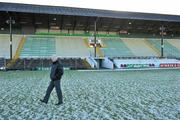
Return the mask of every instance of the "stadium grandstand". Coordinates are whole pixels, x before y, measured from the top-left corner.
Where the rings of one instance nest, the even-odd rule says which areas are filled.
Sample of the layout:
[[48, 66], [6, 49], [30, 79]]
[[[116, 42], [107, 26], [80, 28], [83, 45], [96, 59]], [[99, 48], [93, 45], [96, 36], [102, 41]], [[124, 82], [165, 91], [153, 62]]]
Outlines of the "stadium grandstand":
[[[129, 12], [72, 7], [40, 5], [17, 3], [0, 2], [0, 98], [0, 120], [180, 120], [180, 15], [155, 14], [151, 13]], [[63, 74], [59, 80], [55, 81], [57, 69], [55, 65], [52, 65], [52, 55], [55, 60], [57, 56], [64, 69]], [[129, 0], [131, 3], [126, 7], [135, 6], [142, 2], [146, 3], [152, 10], [155, 4], [160, 1], [153, 1], [151, 5], [146, 1], [134, 1], [135, 5]], [[63, 104], [57, 106], [59, 92], [55, 92], [59, 87], [62, 90]], [[97, 2], [101, 2], [100, 6], [103, 6], [105, 1], [98, 1], [74, 0], [78, 5], [80, 2], [98, 4]], [[113, 0], [108, 2], [112, 5], [106, 4], [108, 10], [111, 5], [123, 6], [122, 1]], [[46, 92], [48, 97], [49, 89], [53, 90], [47, 104], [41, 102]], [[45, 2], [58, 4], [58, 1], [62, 6], [62, 1], [55, 0], [51, 1], [45, 0], [33, 1], [45, 4]], [[161, 0], [161, 4], [164, 9], [171, 9], [164, 6], [165, 1]], [[175, 8], [178, 6], [178, 2], [168, 1], [168, 3], [174, 2], [177, 6], [170, 6]], [[72, 0], [63, 0], [68, 1], [72, 4]], [[51, 89], [51, 86], [55, 87], [55, 90]], [[139, 6], [145, 9], [145, 6]]]
[[173, 67], [180, 67], [180, 16], [176, 15], [169, 15], [133, 12], [127, 12], [104, 10], [68, 7], [25, 4], [13, 3], [1, 3], [0, 4], [0, 69], [29, 69], [33, 70], [48, 69], [50, 64], [50, 57], [53, 55], [57, 55], [65, 67], [75, 69], [105, 68], [114, 69], [132, 68]]

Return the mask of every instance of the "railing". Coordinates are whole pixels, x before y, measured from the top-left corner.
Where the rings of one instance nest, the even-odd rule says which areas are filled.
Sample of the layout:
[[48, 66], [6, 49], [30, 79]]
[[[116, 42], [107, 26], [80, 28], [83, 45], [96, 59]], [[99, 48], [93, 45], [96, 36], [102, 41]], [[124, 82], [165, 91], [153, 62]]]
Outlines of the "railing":
[[96, 68], [97, 67], [97, 63], [95, 59], [92, 57], [87, 57], [86, 60], [88, 62], [91, 67], [92, 68]]
[[[22, 59], [17, 59], [15, 64], [12, 66], [10, 66], [6, 67], [6, 64], [11, 60], [7, 59], [3, 59], [5, 60], [3, 63], [2, 67], [7, 70], [50, 70], [52, 62], [51, 63], [51, 59], [45, 58], [46, 59], [36, 58], [24, 58]], [[62, 58], [58, 60], [60, 61], [60, 63], [65, 67], [63, 68], [72, 69], [87, 69], [86, 66], [83, 61], [85, 59], [79, 58]], [[0, 66], [1, 64], [1, 59], [0, 61]]]

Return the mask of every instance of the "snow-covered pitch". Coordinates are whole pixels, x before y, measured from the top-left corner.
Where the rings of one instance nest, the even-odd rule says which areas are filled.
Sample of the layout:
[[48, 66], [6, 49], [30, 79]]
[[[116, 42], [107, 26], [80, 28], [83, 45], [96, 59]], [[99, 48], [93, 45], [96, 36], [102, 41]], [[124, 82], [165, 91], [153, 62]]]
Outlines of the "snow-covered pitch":
[[119, 120], [123, 119], [134, 120], [140, 119], [149, 120], [153, 119], [172, 120], [176, 120], [180, 119], [180, 70], [155, 70], [151, 71], [125, 71], [111, 72], [93, 71], [95, 72], [87, 71], [65, 71], [64, 75], [61, 82], [64, 99], [64, 104], [60, 106], [55, 106], [57, 99], [55, 89], [52, 93], [48, 105], [39, 102], [39, 99], [43, 98], [50, 79], [49, 78], [49, 71], [18, 71], [0, 72], [0, 120], [37, 120], [41, 119], [46, 120], [55, 119], [59, 120], [64, 119], [71, 120], [87, 120], [96, 119]]

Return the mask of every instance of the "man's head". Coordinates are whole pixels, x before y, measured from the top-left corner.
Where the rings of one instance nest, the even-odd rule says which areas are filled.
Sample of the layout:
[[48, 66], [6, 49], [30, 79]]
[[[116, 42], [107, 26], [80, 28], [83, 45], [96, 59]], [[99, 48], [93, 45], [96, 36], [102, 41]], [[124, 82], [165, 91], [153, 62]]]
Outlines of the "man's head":
[[55, 55], [54, 54], [51, 58], [52, 62], [56, 62], [58, 59], [59, 58]]

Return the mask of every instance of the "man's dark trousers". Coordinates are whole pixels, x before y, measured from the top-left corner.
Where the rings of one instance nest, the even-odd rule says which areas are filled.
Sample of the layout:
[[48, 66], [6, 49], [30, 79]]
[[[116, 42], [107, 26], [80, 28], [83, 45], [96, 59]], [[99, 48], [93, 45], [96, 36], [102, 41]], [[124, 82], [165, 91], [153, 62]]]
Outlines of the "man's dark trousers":
[[60, 80], [54, 80], [56, 81], [51, 80], [46, 92], [46, 94], [44, 98], [44, 101], [47, 103], [49, 99], [51, 93], [54, 87], [55, 87], [59, 102], [60, 103], [64, 102], [62, 100], [62, 93], [60, 85]]

